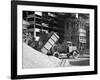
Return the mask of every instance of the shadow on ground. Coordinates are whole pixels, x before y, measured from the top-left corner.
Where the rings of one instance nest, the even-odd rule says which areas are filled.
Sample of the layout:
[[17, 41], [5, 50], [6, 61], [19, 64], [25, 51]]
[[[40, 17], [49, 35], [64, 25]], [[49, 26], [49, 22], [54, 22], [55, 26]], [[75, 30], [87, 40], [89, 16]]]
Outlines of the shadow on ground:
[[70, 64], [76, 66], [89, 66], [90, 65], [90, 61], [88, 60], [84, 60], [80, 61], [69, 61]]

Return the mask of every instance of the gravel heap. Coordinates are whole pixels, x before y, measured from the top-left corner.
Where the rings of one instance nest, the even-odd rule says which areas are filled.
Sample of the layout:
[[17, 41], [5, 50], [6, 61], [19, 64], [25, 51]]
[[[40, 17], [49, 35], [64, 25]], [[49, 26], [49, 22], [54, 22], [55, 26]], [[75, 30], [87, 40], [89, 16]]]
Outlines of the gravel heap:
[[59, 65], [60, 61], [61, 60], [53, 56], [48, 56], [34, 49], [27, 45], [28, 44], [23, 43], [23, 59], [22, 57], [23, 61], [22, 63], [24, 64], [22, 64], [23, 68], [44, 68], [57, 67]]

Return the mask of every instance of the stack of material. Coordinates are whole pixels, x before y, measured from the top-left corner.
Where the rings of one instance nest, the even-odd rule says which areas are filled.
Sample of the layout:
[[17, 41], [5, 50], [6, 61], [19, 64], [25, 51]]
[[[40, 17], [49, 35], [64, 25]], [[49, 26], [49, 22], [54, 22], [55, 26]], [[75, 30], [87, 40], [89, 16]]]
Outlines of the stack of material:
[[60, 60], [54, 57], [52, 57], [52, 58], [34, 49], [28, 46], [27, 44], [23, 43], [23, 68], [49, 68], [47, 67], [51, 68], [49, 67], [55, 67], [59, 64]]

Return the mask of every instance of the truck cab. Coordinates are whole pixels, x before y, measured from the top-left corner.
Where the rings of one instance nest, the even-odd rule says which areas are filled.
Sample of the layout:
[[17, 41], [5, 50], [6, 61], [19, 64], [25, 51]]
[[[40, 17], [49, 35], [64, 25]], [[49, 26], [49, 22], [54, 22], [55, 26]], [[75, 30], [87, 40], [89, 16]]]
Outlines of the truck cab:
[[57, 46], [58, 50], [54, 52], [54, 56], [59, 57], [60, 55], [60, 59], [62, 55], [64, 58], [64, 56], [68, 58], [73, 57], [74, 58], [78, 58], [79, 54], [79, 51], [77, 50], [77, 46], [74, 46], [71, 41], [65, 41], [59, 46]]

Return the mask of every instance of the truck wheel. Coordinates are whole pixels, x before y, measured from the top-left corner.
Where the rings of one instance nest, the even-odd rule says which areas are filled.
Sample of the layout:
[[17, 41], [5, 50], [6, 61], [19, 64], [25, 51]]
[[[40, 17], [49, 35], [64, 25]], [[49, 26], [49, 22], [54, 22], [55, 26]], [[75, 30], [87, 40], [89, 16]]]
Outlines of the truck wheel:
[[59, 52], [54, 52], [53, 56], [54, 56], [58, 58], [59, 56]]
[[75, 58], [75, 59], [79, 57], [79, 53], [77, 51], [73, 51], [72, 54], [73, 58]]

